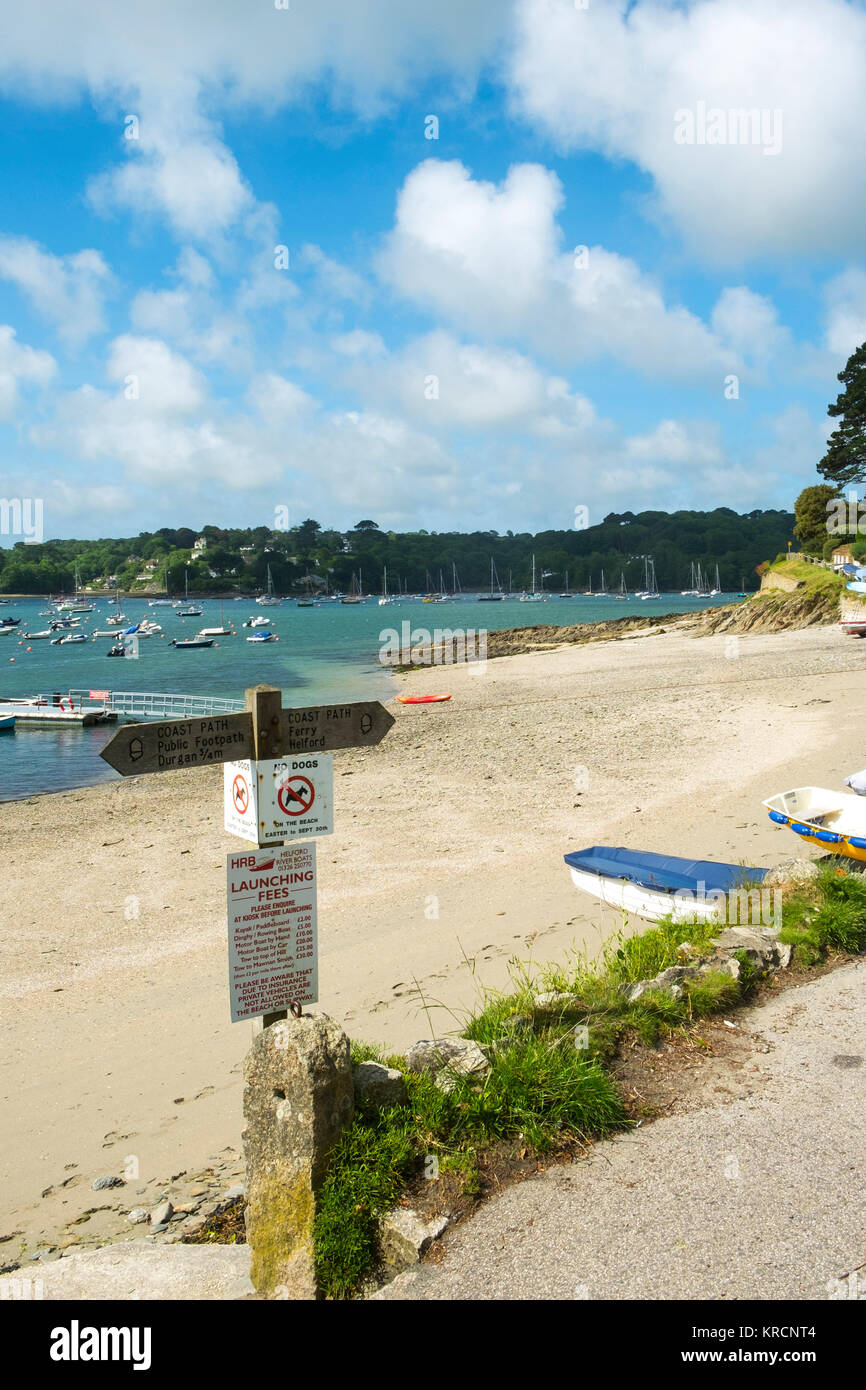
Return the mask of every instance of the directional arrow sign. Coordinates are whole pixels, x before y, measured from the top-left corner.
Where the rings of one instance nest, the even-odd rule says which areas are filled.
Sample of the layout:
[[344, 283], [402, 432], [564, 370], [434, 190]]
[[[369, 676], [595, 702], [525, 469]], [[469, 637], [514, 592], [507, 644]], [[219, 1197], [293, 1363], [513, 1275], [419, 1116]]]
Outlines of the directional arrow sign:
[[[101, 751], [101, 756], [117, 771], [125, 776], [255, 759], [252, 715], [246, 711], [234, 714], [173, 721], [169, 719], [120, 727]], [[378, 744], [394, 724], [394, 718], [381, 703], [374, 701], [339, 705], [283, 709], [279, 718], [282, 748], [274, 751], [286, 755]]]
[[393, 717], [379, 701], [350, 703], [342, 705], [299, 708], [283, 708], [281, 717], [282, 753], [289, 754], [316, 751], [329, 751], [337, 749], [378, 744], [388, 732], [395, 722]]
[[151, 722], [124, 726], [118, 729], [101, 751], [101, 755], [113, 768], [124, 776], [194, 767], [247, 759], [254, 756], [252, 715], [244, 712], [233, 714], [174, 721]]

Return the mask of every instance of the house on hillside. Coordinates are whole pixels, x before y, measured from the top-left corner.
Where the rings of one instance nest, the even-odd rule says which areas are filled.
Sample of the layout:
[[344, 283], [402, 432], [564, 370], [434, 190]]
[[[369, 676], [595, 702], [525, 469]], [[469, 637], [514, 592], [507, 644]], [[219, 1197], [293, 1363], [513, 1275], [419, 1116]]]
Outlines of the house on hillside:
[[838, 572], [844, 565], [853, 563], [854, 559], [852, 549], [850, 544], [844, 544], [834, 549], [831, 556], [833, 569]]
[[206, 550], [207, 546], [207, 537], [201, 536], [196, 539], [192, 548], [192, 560], [200, 558]]

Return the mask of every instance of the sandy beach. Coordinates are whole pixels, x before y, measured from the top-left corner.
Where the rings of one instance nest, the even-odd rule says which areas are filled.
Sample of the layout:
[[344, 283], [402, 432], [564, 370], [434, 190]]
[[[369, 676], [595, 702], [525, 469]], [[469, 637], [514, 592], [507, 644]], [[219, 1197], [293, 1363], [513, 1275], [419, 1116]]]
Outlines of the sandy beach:
[[[673, 632], [505, 657], [477, 666], [428, 670], [398, 677], [412, 693], [450, 690], [450, 703], [425, 707], [391, 706], [397, 725], [378, 749], [335, 754], [335, 834], [319, 842], [320, 1003], [352, 1036], [401, 1048], [420, 1037], [453, 1030], [484, 988], [506, 984], [510, 958], [562, 959], [570, 948], [594, 950], [620, 918], [573, 891], [562, 854], [597, 843], [766, 865], [801, 852], [794, 835], [770, 825], [761, 798], [790, 786], [811, 783], [833, 787], [866, 764], [862, 719], [866, 648], [831, 626], [771, 634], [693, 638]], [[3, 940], [1, 1233], [10, 1257], [66, 1230], [69, 1245], [104, 1238], [117, 1212], [74, 1225], [104, 1195], [90, 1192], [91, 1179], [137, 1162], [142, 1192], [163, 1191], [175, 1176], [212, 1169], [217, 1182], [240, 1170], [241, 1063], [250, 1039], [250, 1025], [228, 1022], [224, 857], [238, 842], [223, 833], [221, 769], [139, 778], [0, 806], [6, 869], [0, 893]]]

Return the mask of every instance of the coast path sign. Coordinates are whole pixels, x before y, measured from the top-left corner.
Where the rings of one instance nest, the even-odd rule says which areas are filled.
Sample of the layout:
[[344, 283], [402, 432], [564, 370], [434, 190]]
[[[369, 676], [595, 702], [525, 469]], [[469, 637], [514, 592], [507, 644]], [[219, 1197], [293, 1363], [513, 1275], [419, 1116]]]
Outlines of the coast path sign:
[[[246, 690], [246, 710], [233, 714], [125, 725], [116, 731], [100, 754], [123, 777], [224, 763], [226, 830], [254, 843], [260, 852], [228, 856], [228, 918], [230, 949], [230, 994], [233, 1020], [262, 1014], [265, 1028], [317, 998], [315, 846], [299, 837], [329, 834], [333, 831], [333, 761], [327, 754], [332, 750], [377, 745], [395, 723], [394, 717], [377, 701], [283, 709], [280, 689], [265, 685]], [[231, 877], [242, 868], [268, 874], [275, 865], [279, 882], [249, 886], [249, 881]], [[270, 845], [272, 858], [259, 856]], [[297, 883], [297, 895], [286, 891]]]
[[[128, 776], [261, 758], [375, 745], [382, 740], [395, 721], [380, 702], [356, 702], [340, 705], [281, 709], [279, 691], [257, 687], [256, 717], [250, 710], [234, 714], [182, 720], [154, 721], [120, 727], [100, 752], [102, 757], [121, 775]], [[268, 697], [276, 694], [276, 704]]]

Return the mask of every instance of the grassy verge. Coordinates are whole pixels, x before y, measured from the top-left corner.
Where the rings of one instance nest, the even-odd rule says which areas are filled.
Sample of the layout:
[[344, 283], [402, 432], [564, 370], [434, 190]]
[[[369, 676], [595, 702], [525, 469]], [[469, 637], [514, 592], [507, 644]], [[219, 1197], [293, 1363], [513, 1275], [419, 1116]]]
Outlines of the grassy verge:
[[[454, 1075], [452, 1090], [442, 1091], [430, 1076], [406, 1073], [408, 1102], [376, 1115], [359, 1114], [341, 1139], [320, 1199], [315, 1233], [319, 1276], [326, 1297], [350, 1298], [376, 1267], [380, 1216], [409, 1193], [430, 1189], [424, 1178], [450, 1176], [450, 1188], [471, 1202], [481, 1193], [481, 1174], [490, 1153], [509, 1148], [519, 1155], [563, 1154], [629, 1125], [622, 1095], [609, 1070], [625, 1041], [636, 1038], [647, 1044], [745, 1001], [762, 982], [743, 954], [739, 981], [722, 970], [682, 981], [682, 995], [652, 990], [630, 1003], [623, 988], [685, 961], [682, 944], [688, 942], [694, 955], [713, 953], [709, 943], [718, 927], [663, 921], [639, 935], [612, 937], [594, 964], [582, 957], [534, 971], [514, 960], [510, 991], [487, 994], [461, 1033], [484, 1048], [492, 1067], [481, 1081]], [[866, 880], [831, 864], [807, 887], [784, 901], [781, 939], [794, 947], [794, 961], [802, 970], [815, 966], [834, 952], [858, 953], [866, 950]], [[353, 1061], [379, 1060], [404, 1070], [406, 1060], [366, 1045], [353, 1046]]]

